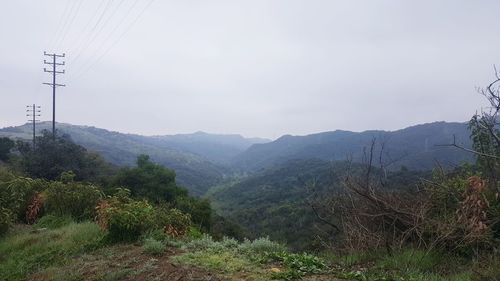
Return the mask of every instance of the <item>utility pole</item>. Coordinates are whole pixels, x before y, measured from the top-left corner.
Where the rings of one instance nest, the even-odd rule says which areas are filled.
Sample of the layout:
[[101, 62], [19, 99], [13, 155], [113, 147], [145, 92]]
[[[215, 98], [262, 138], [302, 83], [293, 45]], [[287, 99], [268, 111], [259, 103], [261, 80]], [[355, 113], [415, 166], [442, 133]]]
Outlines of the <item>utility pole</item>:
[[60, 55], [53, 53], [55, 54], [50, 54], [44, 51], [44, 55], [52, 58], [52, 62], [44, 60], [44, 64], [50, 65], [52, 66], [52, 70], [48, 70], [44, 67], [44, 72], [51, 73], [52, 75], [52, 82], [50, 83], [43, 83], [43, 84], [51, 86], [53, 91], [53, 111], [52, 130], [54, 140], [55, 138], [55, 118], [56, 92], [56, 87], [65, 87], [65, 85], [63, 84], [57, 84], [56, 81], [56, 75], [59, 74], [64, 74], [66, 70], [58, 71], [56, 70], [58, 65], [59, 66], [64, 66], [66, 62], [59, 63], [57, 62], [57, 58], [64, 58], [65, 54]]
[[36, 122], [41, 121], [36, 119], [36, 118], [41, 116], [41, 107], [34, 104], [31, 107], [30, 105], [26, 106], [29, 109], [25, 110], [28, 112], [26, 116], [31, 117], [33, 118], [28, 120], [30, 122], [32, 122], [33, 132], [33, 150], [35, 150], [36, 140]]

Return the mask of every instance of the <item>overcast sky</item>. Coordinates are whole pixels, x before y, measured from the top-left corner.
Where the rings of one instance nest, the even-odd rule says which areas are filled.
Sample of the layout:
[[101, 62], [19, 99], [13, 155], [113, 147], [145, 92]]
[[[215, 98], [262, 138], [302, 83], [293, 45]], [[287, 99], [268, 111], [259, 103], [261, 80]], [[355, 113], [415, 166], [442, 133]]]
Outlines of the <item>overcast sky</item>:
[[0, 127], [23, 124], [25, 120], [24, 106], [35, 102], [43, 107], [43, 120], [51, 120], [51, 88], [40, 83], [50, 81], [50, 75], [43, 72], [43, 51], [66, 53], [66, 74], [58, 77], [58, 82], [68, 84], [57, 91], [57, 121], [98, 127], [124, 132], [152, 135], [193, 132], [199, 130], [216, 133], [238, 133], [248, 136], [276, 138], [283, 134], [304, 134], [339, 129], [358, 131], [373, 129], [394, 130], [421, 123], [436, 121], [465, 121], [486, 103], [475, 91], [475, 86], [483, 86], [493, 78], [493, 64], [500, 64], [500, 1], [421, 0], [417, 1], [252, 0], [244, 1], [176, 0], [102, 0], [18, 0], [2, 2], [0, 13]]

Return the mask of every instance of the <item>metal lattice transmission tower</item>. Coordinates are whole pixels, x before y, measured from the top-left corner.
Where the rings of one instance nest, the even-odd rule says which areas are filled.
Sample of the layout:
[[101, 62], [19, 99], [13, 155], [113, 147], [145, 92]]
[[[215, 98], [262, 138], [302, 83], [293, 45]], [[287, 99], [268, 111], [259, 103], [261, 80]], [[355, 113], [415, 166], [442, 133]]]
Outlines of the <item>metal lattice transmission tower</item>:
[[41, 121], [36, 118], [41, 116], [41, 106], [36, 106], [36, 104], [32, 104], [34, 105], [28, 105], [26, 111], [27, 112], [26, 116], [31, 117], [31, 118], [27, 121], [32, 123], [33, 133], [33, 150], [35, 150], [36, 140], [36, 122], [37, 122]]
[[49, 69], [44, 68], [44, 72], [46, 72], [52, 74], [52, 82], [50, 83], [43, 83], [43, 84], [51, 86], [53, 91], [53, 109], [52, 130], [53, 138], [55, 139], [55, 115], [56, 109], [55, 111], [56, 101], [56, 88], [59, 87], [65, 87], [65, 85], [63, 84], [57, 84], [56, 82], [56, 78], [58, 74], [64, 74], [66, 70], [58, 71], [57, 68], [59, 66], [64, 66], [66, 62], [57, 62], [58, 57], [59, 58], [64, 58], [65, 54], [60, 55], [53, 53], [55, 54], [50, 54], [44, 51], [44, 55], [52, 58], [52, 61], [50, 61], [44, 60], [44, 64], [53, 66], [52, 67], [52, 69], [47, 70]]

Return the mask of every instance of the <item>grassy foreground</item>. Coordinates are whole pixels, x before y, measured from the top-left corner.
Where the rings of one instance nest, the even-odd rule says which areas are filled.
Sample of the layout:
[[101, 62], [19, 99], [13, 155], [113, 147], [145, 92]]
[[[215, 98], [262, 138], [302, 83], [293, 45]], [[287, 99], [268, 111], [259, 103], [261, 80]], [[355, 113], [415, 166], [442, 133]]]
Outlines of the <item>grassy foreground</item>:
[[195, 239], [174, 240], [160, 233], [153, 233], [134, 244], [110, 244], [106, 242], [105, 235], [93, 222], [76, 223], [63, 221], [59, 225], [39, 226], [17, 226], [5, 237], [0, 240], [0, 280], [161, 280], [234, 280], [293, 280], [297, 279], [312, 280], [432, 280], [463, 281], [472, 280], [472, 270], [460, 270], [469, 267], [452, 258], [440, 255], [408, 250], [390, 257], [373, 254], [367, 254], [338, 257], [291, 253], [283, 246], [265, 238], [241, 242], [228, 238], [215, 242], [210, 236], [200, 236]]

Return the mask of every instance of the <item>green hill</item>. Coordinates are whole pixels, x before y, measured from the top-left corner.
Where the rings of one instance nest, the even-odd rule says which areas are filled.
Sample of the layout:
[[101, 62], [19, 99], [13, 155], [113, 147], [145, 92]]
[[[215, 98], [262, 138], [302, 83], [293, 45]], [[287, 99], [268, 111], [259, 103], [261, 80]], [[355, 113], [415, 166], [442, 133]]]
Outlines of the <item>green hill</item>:
[[340, 131], [326, 132], [303, 136], [296, 136], [286, 135], [272, 142], [261, 144], [255, 144], [235, 158], [232, 163], [236, 167], [246, 171], [254, 171], [267, 168], [294, 159], [320, 159], [328, 161], [346, 160], [349, 156], [354, 162], [361, 162], [364, 155], [364, 149], [370, 146], [371, 141], [375, 138], [378, 144], [374, 153], [379, 156], [381, 149], [381, 144], [385, 145], [383, 152], [383, 159], [389, 169], [398, 170], [403, 166], [413, 170], [428, 170], [434, 168], [438, 163], [444, 167], [452, 167], [465, 162], [472, 162], [474, 157], [470, 154], [451, 147], [441, 147], [436, 145], [448, 144], [452, 143], [454, 135], [458, 143], [466, 147], [471, 147], [470, 133], [465, 123], [436, 122], [432, 123], [419, 125], [396, 131], [367, 131], [359, 133], [346, 131]]
[[[149, 154], [152, 160], [176, 171], [179, 184], [185, 186], [194, 195], [203, 195], [209, 187], [219, 183], [228, 172], [227, 168], [217, 163], [227, 161], [231, 157], [241, 152], [255, 142], [262, 142], [267, 141], [262, 139], [246, 139], [237, 135], [213, 135], [201, 132], [189, 135], [158, 136], [152, 137], [119, 133], [88, 126], [79, 126], [67, 124], [57, 124], [57, 129], [64, 133], [69, 134], [74, 141], [88, 149], [102, 155], [107, 161], [120, 166], [134, 166], [138, 154]], [[30, 139], [32, 133], [30, 124], [0, 129], [0, 136], [22, 139]], [[51, 128], [51, 122], [43, 122], [37, 125], [39, 131]]]

